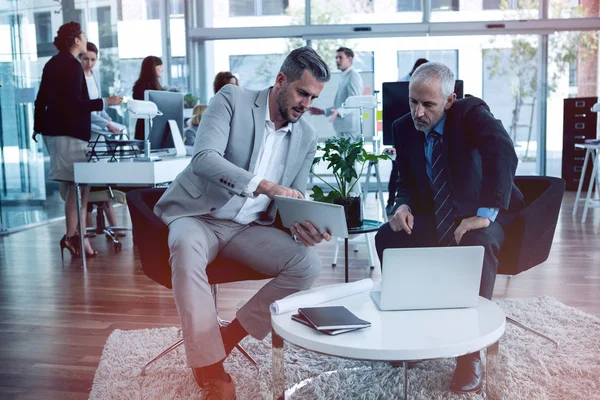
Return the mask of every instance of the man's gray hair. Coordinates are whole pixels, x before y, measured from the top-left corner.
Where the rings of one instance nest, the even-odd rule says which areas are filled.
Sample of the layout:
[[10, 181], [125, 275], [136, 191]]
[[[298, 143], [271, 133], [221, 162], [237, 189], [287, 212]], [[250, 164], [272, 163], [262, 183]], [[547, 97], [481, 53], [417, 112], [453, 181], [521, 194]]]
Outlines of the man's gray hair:
[[442, 95], [445, 99], [454, 93], [455, 79], [453, 72], [445, 64], [437, 62], [430, 61], [418, 67], [414, 72], [410, 80], [410, 84], [416, 81], [424, 83], [430, 83], [435, 81], [439, 81]]
[[287, 77], [290, 82], [300, 79], [305, 70], [307, 70], [320, 82], [328, 82], [330, 78], [330, 71], [327, 65], [320, 55], [315, 50], [307, 46], [294, 49], [286, 58], [283, 63], [279, 72], [283, 73]]

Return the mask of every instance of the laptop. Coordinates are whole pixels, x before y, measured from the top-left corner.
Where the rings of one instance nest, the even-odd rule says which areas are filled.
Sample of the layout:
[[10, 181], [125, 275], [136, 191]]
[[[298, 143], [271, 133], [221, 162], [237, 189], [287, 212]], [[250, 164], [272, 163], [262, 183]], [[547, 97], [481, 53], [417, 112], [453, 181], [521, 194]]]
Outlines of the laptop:
[[383, 254], [381, 291], [371, 291], [371, 297], [381, 311], [403, 310], [443, 309], [477, 307], [478, 303], [478, 296], [483, 265], [484, 250], [483, 246], [458, 246], [456, 247], [442, 247], [386, 249]]

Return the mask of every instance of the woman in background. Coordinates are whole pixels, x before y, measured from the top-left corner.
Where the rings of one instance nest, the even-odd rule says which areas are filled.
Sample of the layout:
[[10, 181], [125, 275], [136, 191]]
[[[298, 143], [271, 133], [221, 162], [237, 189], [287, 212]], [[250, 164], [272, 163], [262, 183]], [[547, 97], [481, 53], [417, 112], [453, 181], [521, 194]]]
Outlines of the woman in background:
[[227, 71], [223, 71], [218, 73], [215, 77], [213, 85], [215, 95], [221, 88], [227, 84], [232, 84], [236, 86], [239, 86], [238, 80], [231, 72]]
[[184, 131], [184, 145], [189, 146], [194, 146], [197, 131], [202, 115], [207, 108], [207, 105], [196, 105], [193, 110], [191, 118], [187, 122], [187, 126]]
[[[86, 82], [89, 98], [92, 100], [100, 97], [100, 87], [99, 80], [93, 70], [99, 57], [97, 47], [94, 43], [87, 41], [87, 52], [81, 54], [80, 58]], [[121, 134], [121, 128], [114, 123], [105, 110], [100, 111], [95, 111], [91, 113], [91, 124], [102, 130], [107, 130], [114, 134]], [[98, 206], [103, 208], [110, 227], [118, 225], [116, 220], [112, 204], [111, 202], [105, 202]], [[93, 204], [88, 204], [86, 224], [90, 226], [92, 222], [92, 216]], [[117, 236], [124, 236], [124, 233], [118, 232]], [[94, 189], [101, 190], [107, 190], [101, 187]]]
[[[44, 66], [39, 90], [35, 101], [34, 122], [34, 139], [37, 134], [41, 133], [50, 158], [49, 179], [68, 183], [65, 204], [66, 233], [60, 241], [61, 256], [65, 247], [74, 257], [84, 250], [89, 257], [97, 254], [92, 248], [88, 240], [84, 241], [85, 249], [81, 250], [80, 241], [77, 237], [77, 218], [76, 195], [74, 180], [74, 162], [87, 162], [87, 147], [91, 134], [91, 112], [104, 110], [105, 105], [118, 105], [123, 101], [121, 96], [112, 96], [105, 99], [90, 100], [88, 94], [84, 73], [77, 57], [87, 51], [87, 41], [79, 23], [71, 21], [61, 26], [53, 42], [58, 51]], [[82, 187], [82, 216], [86, 213], [89, 187]], [[81, 221], [82, 229], [85, 233], [85, 219]]]
[[[89, 98], [92, 100], [100, 98], [100, 87], [99, 80], [93, 70], [94, 67], [98, 59], [98, 48], [93, 42], [87, 42], [87, 51], [81, 54], [80, 58], [86, 82]], [[115, 134], [120, 133], [120, 129], [116, 124], [112, 123], [112, 120], [105, 110], [93, 111], [91, 114], [91, 123], [99, 128], [103, 130], [105, 129]]]
[[[138, 100], [144, 100], [144, 92], [147, 90], [164, 90], [160, 83], [159, 79], [162, 76], [163, 70], [162, 60], [158, 57], [152, 56], [147, 56], [142, 62], [140, 74], [133, 87], [133, 99]], [[145, 140], [144, 120], [138, 119], [135, 130], [135, 139], [141, 140]]]

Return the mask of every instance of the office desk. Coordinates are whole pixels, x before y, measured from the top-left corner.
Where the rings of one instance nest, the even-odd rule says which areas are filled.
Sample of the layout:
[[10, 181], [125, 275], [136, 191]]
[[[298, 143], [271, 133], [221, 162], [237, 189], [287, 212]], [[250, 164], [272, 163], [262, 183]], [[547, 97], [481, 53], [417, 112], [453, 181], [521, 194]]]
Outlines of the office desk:
[[[572, 215], [575, 216], [577, 211], [578, 205], [580, 201], [584, 201], [584, 206], [581, 223], [585, 223], [589, 207], [599, 207], [600, 205], [599, 201], [591, 198], [594, 184], [598, 184], [595, 191], [600, 194], [600, 183], [598, 179], [600, 172], [600, 144], [586, 144], [575, 144], [576, 148], [586, 149], [586, 152], [582, 169], [575, 202], [573, 208]], [[592, 171], [585, 199], [581, 199], [581, 193], [586, 172], [587, 167], [591, 159], [592, 165]]]
[[91, 186], [128, 186], [153, 187], [172, 182], [176, 177], [191, 161], [191, 157], [183, 157], [179, 158], [166, 158], [160, 161], [150, 162], [121, 162], [111, 163], [107, 162], [85, 163], [74, 163], [74, 177], [76, 189], [77, 211], [79, 232], [81, 243], [83, 267], [87, 268], [84, 246], [84, 234], [81, 223], [82, 218], [81, 211], [81, 198], [80, 185]]

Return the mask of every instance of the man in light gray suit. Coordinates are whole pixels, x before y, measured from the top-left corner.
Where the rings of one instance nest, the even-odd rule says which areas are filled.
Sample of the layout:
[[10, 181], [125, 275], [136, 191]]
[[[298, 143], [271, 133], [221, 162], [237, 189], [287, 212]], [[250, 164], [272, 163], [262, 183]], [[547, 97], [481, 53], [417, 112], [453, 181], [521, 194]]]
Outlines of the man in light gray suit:
[[[235, 398], [235, 385], [222, 366], [223, 361], [236, 344], [248, 334], [260, 340], [271, 331], [269, 306], [273, 301], [310, 287], [320, 273], [321, 261], [312, 246], [330, 238], [328, 233], [321, 233], [309, 222], [294, 225], [290, 233], [272, 226], [276, 216], [275, 195], [303, 198], [309, 172], [317, 147], [316, 131], [300, 118], [320, 92], [331, 76], [327, 65], [312, 48], [302, 47], [291, 52], [283, 63], [273, 87], [260, 91], [247, 90], [233, 85], [225, 85], [213, 98], [200, 123], [191, 163], [174, 181], [156, 205], [154, 211], [169, 227], [169, 243], [174, 297], [181, 320], [188, 364], [206, 397], [216, 395], [223, 399]], [[205, 269], [218, 255], [241, 262], [262, 273], [275, 277], [239, 310], [234, 321], [220, 330]]]
[[313, 115], [325, 115], [331, 117], [329, 120], [333, 122], [333, 128], [339, 136], [352, 139], [354, 141], [360, 140], [360, 117], [357, 110], [346, 110], [341, 107], [348, 97], [362, 95], [363, 89], [363, 82], [361, 76], [353, 67], [354, 52], [350, 49], [345, 47], [340, 47], [336, 53], [336, 64], [338, 68], [342, 72], [339, 84], [334, 101], [333, 106], [325, 109], [321, 109], [316, 107], [310, 107], [309, 112]]

